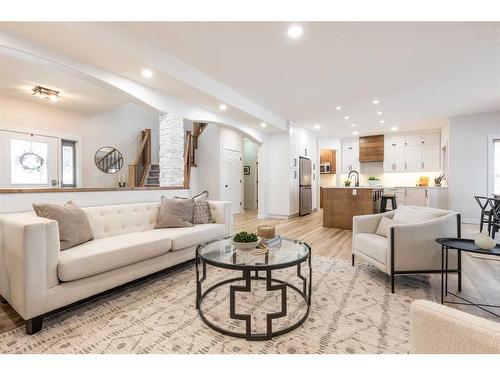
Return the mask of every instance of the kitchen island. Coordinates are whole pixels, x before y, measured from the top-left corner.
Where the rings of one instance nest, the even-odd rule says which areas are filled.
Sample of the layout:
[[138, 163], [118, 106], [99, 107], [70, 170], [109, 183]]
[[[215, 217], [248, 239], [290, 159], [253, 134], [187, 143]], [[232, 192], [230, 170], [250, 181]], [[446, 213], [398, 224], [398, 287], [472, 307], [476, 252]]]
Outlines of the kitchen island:
[[352, 230], [352, 217], [358, 215], [365, 215], [379, 212], [380, 204], [380, 197], [382, 192], [382, 188], [372, 187], [348, 187], [344, 188], [323, 188], [323, 226], [327, 227]]

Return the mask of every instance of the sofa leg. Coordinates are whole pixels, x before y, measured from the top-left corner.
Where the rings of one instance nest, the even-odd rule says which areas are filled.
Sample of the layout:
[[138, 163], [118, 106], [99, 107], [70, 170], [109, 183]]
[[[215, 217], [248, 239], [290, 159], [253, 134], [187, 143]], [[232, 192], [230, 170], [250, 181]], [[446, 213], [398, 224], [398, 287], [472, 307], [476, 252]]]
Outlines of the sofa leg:
[[395, 290], [395, 275], [393, 275], [395, 274], [391, 275], [391, 293], [394, 294]]
[[355, 264], [355, 256], [356, 255], [352, 254], [352, 266], [356, 265]]
[[43, 318], [42, 316], [38, 316], [30, 319], [26, 321], [26, 332], [28, 335], [32, 335], [37, 333], [41, 331], [42, 330], [43, 322]]
[[5, 300], [0, 294], [0, 304], [7, 304], [8, 303], [7, 300]]

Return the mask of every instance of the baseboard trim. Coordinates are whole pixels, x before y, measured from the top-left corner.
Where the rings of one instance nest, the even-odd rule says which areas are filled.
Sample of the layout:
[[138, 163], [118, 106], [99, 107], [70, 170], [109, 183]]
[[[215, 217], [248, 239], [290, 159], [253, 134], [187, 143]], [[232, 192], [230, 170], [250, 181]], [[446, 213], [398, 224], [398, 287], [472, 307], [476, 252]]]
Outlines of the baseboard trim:
[[269, 218], [276, 219], [286, 220], [287, 219], [291, 219], [299, 216], [299, 214], [298, 213], [287, 215], [269, 214]]

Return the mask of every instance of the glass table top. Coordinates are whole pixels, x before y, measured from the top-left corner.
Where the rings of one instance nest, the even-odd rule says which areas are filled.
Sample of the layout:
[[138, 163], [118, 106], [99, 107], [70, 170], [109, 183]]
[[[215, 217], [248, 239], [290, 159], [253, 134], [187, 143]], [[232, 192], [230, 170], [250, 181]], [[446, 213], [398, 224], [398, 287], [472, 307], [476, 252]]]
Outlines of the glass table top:
[[282, 238], [281, 244], [270, 248], [265, 254], [253, 255], [251, 250], [240, 250], [235, 248], [231, 243], [231, 237], [226, 238], [214, 241], [204, 244], [199, 248], [198, 253], [203, 259], [209, 263], [225, 268], [240, 269], [248, 267], [254, 269], [282, 268], [298, 264], [306, 260], [310, 253], [310, 248], [303, 242]]

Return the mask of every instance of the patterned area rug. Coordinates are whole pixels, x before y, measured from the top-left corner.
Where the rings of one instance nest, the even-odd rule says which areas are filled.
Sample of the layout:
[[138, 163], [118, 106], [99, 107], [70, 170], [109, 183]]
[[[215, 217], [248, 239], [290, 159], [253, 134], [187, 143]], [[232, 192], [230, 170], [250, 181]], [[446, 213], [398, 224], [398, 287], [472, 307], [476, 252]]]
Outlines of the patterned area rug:
[[[409, 306], [414, 299], [433, 299], [429, 282], [425, 276], [398, 276], [395, 295], [390, 293], [389, 278], [371, 266], [365, 265], [352, 266], [347, 262], [313, 256], [313, 295], [310, 314], [302, 326], [289, 333], [264, 342], [252, 342], [219, 334], [208, 327], [202, 322], [195, 308], [195, 279], [194, 266], [152, 278], [115, 293], [96, 298], [45, 319], [43, 331], [33, 336], [26, 335], [23, 327], [0, 335], [0, 352], [7, 353], [291, 353], [407, 353], [409, 348]], [[278, 310], [280, 293], [265, 293], [265, 284], [256, 280], [252, 285], [256, 292], [237, 294], [237, 313], [251, 313], [255, 330], [264, 327], [261, 322], [266, 312]], [[228, 287], [223, 287], [208, 296], [201, 308], [211, 319], [232, 329], [244, 331], [243, 325], [228, 318]], [[304, 312], [305, 306], [298, 294], [290, 292], [287, 297], [290, 307], [289, 315], [275, 322], [277, 326], [288, 323]], [[228, 271], [208, 267], [208, 284], [222, 280], [229, 276]], [[294, 272], [282, 272], [279, 277], [301, 285]]]

